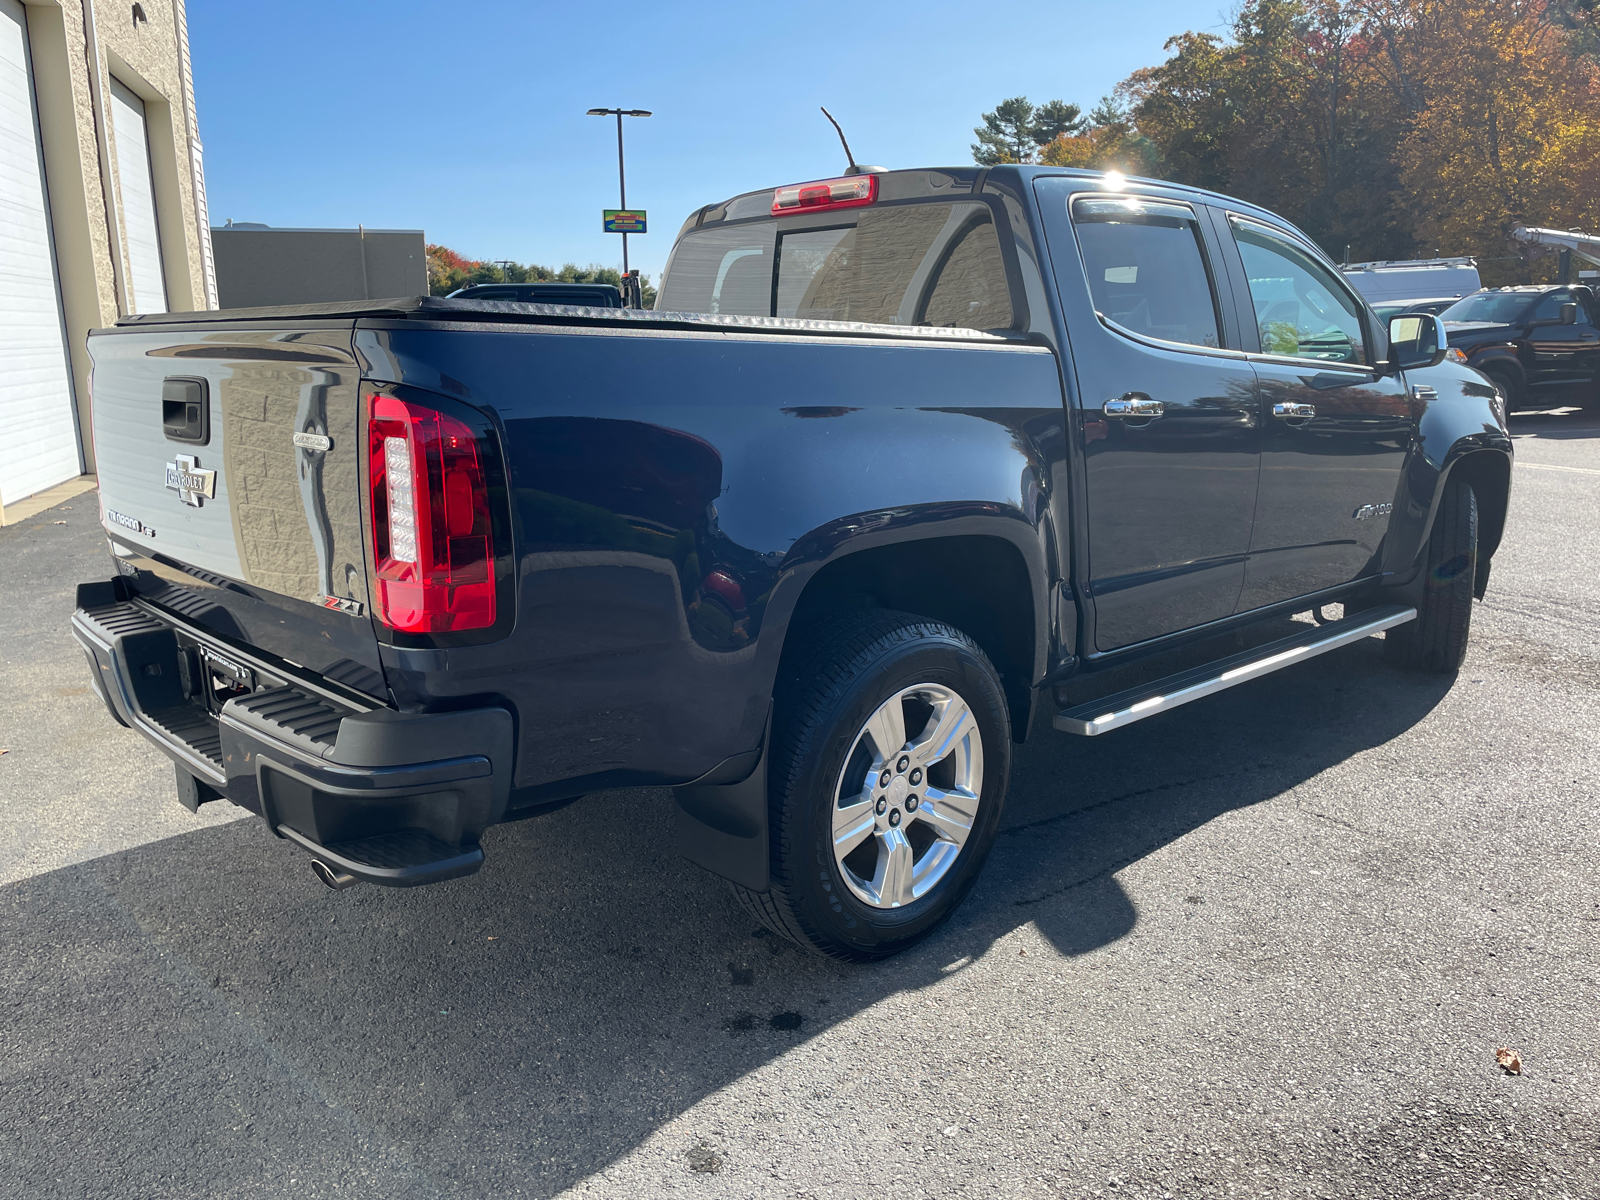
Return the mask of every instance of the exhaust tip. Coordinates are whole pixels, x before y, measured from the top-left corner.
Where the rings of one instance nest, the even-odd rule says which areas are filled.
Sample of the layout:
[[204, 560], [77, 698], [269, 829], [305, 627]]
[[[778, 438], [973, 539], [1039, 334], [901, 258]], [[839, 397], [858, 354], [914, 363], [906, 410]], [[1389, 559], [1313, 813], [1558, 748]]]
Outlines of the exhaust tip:
[[319, 880], [329, 888], [336, 891], [344, 890], [354, 886], [360, 882], [358, 878], [346, 872], [337, 871], [319, 859], [313, 859], [311, 863], [312, 870]]

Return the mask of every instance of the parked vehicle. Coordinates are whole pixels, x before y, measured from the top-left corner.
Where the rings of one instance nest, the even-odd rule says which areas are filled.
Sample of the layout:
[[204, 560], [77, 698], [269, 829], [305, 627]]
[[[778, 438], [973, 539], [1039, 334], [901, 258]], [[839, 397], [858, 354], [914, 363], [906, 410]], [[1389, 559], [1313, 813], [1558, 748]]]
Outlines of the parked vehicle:
[[1561, 403], [1600, 406], [1600, 307], [1592, 290], [1586, 285], [1546, 285], [1487, 289], [1466, 297], [1440, 314], [1449, 333], [1450, 348], [1464, 356], [1466, 364], [1483, 372], [1497, 384], [1511, 409]]
[[[1082, 171], [1009, 166], [871, 173], [744, 194], [693, 213], [673, 248], [657, 311], [553, 312], [442, 298], [131, 317], [90, 335], [102, 515], [117, 574], [79, 587], [74, 627], [109, 711], [173, 757], [185, 805], [226, 797], [304, 851], [330, 886], [423, 884], [479, 870], [484, 830], [605, 788], [673, 787], [682, 853], [728, 879], [751, 912], [797, 944], [842, 958], [875, 959], [912, 945], [947, 917], [973, 884], [1000, 826], [1012, 753], [1044, 708], [1055, 731], [1094, 737], [1386, 629], [1385, 655], [1406, 669], [1455, 670], [1505, 522], [1512, 450], [1495, 391], [1474, 371], [1445, 361], [1443, 326], [1425, 314], [1380, 323], [1313, 243], [1272, 213], [1209, 192]], [[1063, 709], [1054, 688], [1230, 630], [1338, 602], [1349, 615], [1242, 653]]]
[[1481, 283], [1475, 259], [1467, 257], [1384, 261], [1347, 264], [1341, 268], [1347, 281], [1372, 305], [1397, 302], [1414, 297], [1446, 297], [1459, 298], [1479, 290]]
[[1412, 299], [1372, 304], [1373, 311], [1381, 320], [1386, 321], [1395, 316], [1407, 314], [1422, 314], [1437, 315], [1455, 303], [1460, 298], [1452, 296], [1418, 299]]
[[451, 298], [616, 308], [624, 307], [621, 290], [614, 285], [549, 282], [515, 284], [489, 284], [473, 285], [450, 294]]

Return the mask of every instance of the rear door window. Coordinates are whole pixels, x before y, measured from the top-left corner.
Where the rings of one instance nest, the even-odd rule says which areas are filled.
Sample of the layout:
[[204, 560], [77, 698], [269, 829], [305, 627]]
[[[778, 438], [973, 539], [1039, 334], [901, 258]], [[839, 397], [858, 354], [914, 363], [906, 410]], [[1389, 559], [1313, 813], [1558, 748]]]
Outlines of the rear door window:
[[1000, 245], [988, 207], [976, 201], [871, 207], [826, 228], [789, 229], [775, 221], [685, 234], [674, 251], [658, 306], [661, 310], [779, 316], [804, 319], [991, 329], [1011, 328], [1015, 319]]
[[1129, 197], [1079, 197], [1071, 210], [1095, 308], [1101, 319], [1129, 333], [1163, 341], [1212, 348], [1220, 347], [1218, 315], [1195, 216], [1187, 205]]

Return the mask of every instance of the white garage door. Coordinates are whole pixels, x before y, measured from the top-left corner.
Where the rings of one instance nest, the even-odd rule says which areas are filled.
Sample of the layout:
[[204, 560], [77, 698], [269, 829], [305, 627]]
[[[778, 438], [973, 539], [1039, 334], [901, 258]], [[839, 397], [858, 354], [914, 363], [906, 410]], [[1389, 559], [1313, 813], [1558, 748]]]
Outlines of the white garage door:
[[0, 499], [8, 505], [78, 474], [81, 470], [65, 343], [56, 281], [33, 96], [24, 10], [16, 0], [0, 0]]
[[110, 102], [122, 214], [127, 242], [132, 312], [139, 313], [165, 312], [168, 308], [163, 272], [143, 101], [118, 81], [112, 78]]

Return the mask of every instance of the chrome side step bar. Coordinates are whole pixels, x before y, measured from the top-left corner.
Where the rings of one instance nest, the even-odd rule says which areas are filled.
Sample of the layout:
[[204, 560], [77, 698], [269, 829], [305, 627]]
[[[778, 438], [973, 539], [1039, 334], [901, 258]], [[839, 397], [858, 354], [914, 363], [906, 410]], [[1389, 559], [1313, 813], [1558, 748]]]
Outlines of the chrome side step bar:
[[1415, 619], [1415, 607], [1387, 606], [1365, 610], [1332, 624], [1309, 628], [1305, 633], [1294, 635], [1142, 686], [1063, 710], [1052, 719], [1055, 729], [1084, 736], [1096, 736], [1268, 674]]

